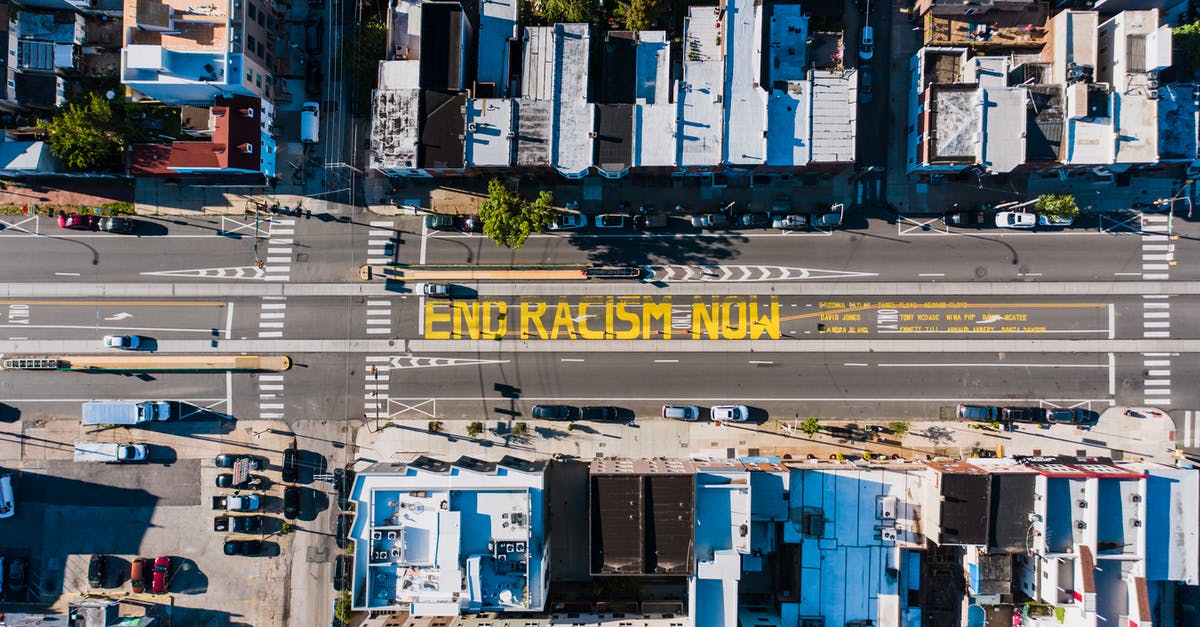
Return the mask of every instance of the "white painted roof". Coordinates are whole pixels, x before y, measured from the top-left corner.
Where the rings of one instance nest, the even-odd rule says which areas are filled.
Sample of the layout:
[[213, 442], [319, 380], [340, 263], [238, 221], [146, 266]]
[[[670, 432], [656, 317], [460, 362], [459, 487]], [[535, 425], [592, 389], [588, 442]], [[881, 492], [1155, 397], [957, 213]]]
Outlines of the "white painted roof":
[[761, 11], [754, 0], [726, 0], [724, 51], [725, 55], [724, 74], [726, 98], [725, 115], [725, 153], [723, 162], [733, 164], [760, 164], [766, 160], [766, 141], [762, 133], [766, 126], [766, 91], [758, 84], [760, 73], [762, 53], [761, 46], [762, 33]]
[[979, 163], [995, 172], [1002, 173], [1009, 172], [1024, 162], [1026, 151], [1026, 108], [1027, 90], [1022, 87], [1000, 87], [988, 88], [980, 87], [980, 95], [982, 103], [981, 114], [982, 141], [979, 142]]
[[811, 132], [809, 109], [812, 85], [808, 80], [789, 81], [786, 90], [772, 90], [768, 102], [767, 129], [767, 165], [806, 165], [811, 159], [812, 151], [809, 139]]
[[661, 104], [645, 105], [635, 105], [633, 111], [633, 139], [634, 145], [633, 166], [675, 166], [677, 156], [676, 121], [677, 105], [665, 102]]
[[493, 166], [506, 167], [512, 164], [513, 101], [509, 99], [468, 99], [467, 104], [465, 143], [465, 165], [470, 166]]
[[683, 75], [678, 94], [679, 110], [678, 140], [682, 145], [682, 153], [678, 166], [707, 166], [719, 164], [722, 155], [724, 82], [723, 61], [717, 41], [720, 34], [717, 24], [719, 18], [710, 6], [691, 6], [685, 24]]
[[854, 72], [843, 72], [815, 70], [811, 72], [812, 89], [811, 101], [811, 161], [821, 163], [849, 163], [855, 160], [857, 118], [857, 77]]
[[665, 104], [669, 102], [671, 89], [670, 70], [670, 45], [667, 40], [665, 31], [643, 31], [638, 34], [638, 43], [636, 49], [635, 88], [635, 101], [640, 104]]

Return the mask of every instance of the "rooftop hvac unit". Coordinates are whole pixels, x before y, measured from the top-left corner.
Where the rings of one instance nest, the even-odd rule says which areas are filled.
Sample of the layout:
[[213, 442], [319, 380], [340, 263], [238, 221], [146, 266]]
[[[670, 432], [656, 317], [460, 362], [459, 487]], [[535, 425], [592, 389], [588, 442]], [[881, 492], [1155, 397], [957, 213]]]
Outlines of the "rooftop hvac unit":
[[895, 542], [897, 539], [897, 532], [895, 528], [885, 528], [881, 530], [881, 540], [887, 542]]
[[476, 132], [477, 130], [477, 124], [473, 122], [467, 124], [467, 130], [472, 133]]
[[1088, 506], [1088, 502], [1082, 499], [1078, 501], [1078, 507], [1081, 509], [1086, 509]]
[[881, 506], [881, 518], [887, 520], [894, 520], [896, 516], [897, 505], [898, 499], [894, 497], [886, 497], [882, 499]]

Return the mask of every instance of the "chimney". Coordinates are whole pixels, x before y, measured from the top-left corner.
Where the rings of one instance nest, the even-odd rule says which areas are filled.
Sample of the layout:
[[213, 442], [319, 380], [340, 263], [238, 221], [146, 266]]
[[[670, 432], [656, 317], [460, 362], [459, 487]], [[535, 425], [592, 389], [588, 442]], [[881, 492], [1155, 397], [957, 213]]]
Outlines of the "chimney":
[[254, 109], [249, 107], [245, 108], [241, 108], [238, 110], [241, 115], [246, 118], [253, 118], [255, 113]]
[[254, 144], [247, 142], [238, 145], [237, 148], [240, 152], [247, 154], [254, 154]]

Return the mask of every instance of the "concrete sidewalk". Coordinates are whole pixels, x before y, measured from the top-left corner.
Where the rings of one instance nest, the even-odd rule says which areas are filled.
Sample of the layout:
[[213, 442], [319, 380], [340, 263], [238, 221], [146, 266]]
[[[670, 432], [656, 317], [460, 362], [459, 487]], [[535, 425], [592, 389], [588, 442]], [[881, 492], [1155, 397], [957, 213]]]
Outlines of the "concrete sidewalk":
[[[494, 462], [507, 455], [529, 459], [575, 458], [584, 460], [600, 456], [732, 458], [750, 455], [769, 455], [801, 460], [810, 455], [820, 458], [884, 454], [907, 459], [922, 459], [928, 456], [963, 458], [985, 451], [1009, 455], [1069, 455], [1110, 457], [1128, 461], [1142, 459], [1173, 463], [1174, 422], [1165, 413], [1149, 408], [1135, 408], [1144, 418], [1127, 415], [1125, 406], [1106, 409], [1095, 427], [1088, 431], [1060, 424], [1043, 430], [1026, 425], [1013, 433], [974, 429], [967, 422], [911, 422], [909, 433], [898, 442], [885, 439], [859, 442], [822, 433], [810, 438], [789, 421], [768, 421], [762, 424], [737, 424], [689, 423], [656, 419], [636, 421], [633, 425], [577, 422], [572, 430], [561, 420], [484, 421], [485, 431], [474, 439], [466, 435], [468, 421], [442, 421], [443, 432], [430, 433], [428, 420], [378, 422], [369, 418], [356, 439], [359, 462], [405, 460], [421, 454], [450, 460], [465, 455]], [[516, 421], [528, 424], [528, 435], [514, 437], [510, 432]], [[846, 425], [842, 422], [822, 422], [822, 427]]]

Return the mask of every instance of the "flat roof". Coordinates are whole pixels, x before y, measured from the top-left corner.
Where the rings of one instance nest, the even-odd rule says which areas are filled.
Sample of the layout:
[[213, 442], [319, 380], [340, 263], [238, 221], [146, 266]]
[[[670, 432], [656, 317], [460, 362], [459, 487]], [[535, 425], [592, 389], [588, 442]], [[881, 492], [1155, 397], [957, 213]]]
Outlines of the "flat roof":
[[590, 32], [588, 24], [559, 24], [554, 27], [557, 49], [560, 53], [555, 99], [556, 114], [554, 118], [555, 131], [553, 139], [552, 165], [566, 175], [584, 173], [592, 164], [592, 140], [594, 105], [589, 102], [588, 80]]
[[421, 115], [421, 143], [418, 149], [417, 160], [423, 168], [440, 168], [458, 169], [463, 167], [463, 145], [466, 121], [462, 111], [467, 105], [467, 95], [463, 93], [441, 91], [427, 89], [422, 92]]
[[488, 82], [496, 84], [496, 95], [506, 96], [508, 92], [510, 54], [511, 50], [508, 39], [519, 36], [517, 25], [519, 13], [519, 0], [487, 0], [480, 3], [480, 14], [477, 32], [478, 43], [476, 76], [479, 82]]
[[724, 118], [724, 68], [723, 55], [716, 43], [721, 34], [718, 24], [720, 18], [710, 6], [689, 6], [684, 28], [684, 56], [682, 78], [678, 95], [678, 141], [682, 144], [679, 166], [712, 166], [721, 163]]
[[469, 166], [492, 166], [507, 167], [512, 165], [513, 157], [513, 129], [514, 109], [512, 99], [470, 99], [466, 100], [467, 112], [466, 118], [467, 126], [464, 149], [465, 157], [465, 164]]
[[983, 137], [979, 144], [979, 163], [997, 173], [1007, 173], [1024, 163], [1026, 152], [1026, 105], [1028, 93], [1024, 87], [980, 87]]
[[160, 45], [170, 50], [193, 51], [228, 52], [230, 48], [228, 23], [230, 18], [231, 0], [224, 0], [204, 5], [198, 5], [191, 0], [125, 0], [123, 15], [126, 47], [131, 44]]
[[783, 89], [773, 89], [767, 103], [766, 147], [767, 153], [767, 165], [796, 166], [807, 165], [812, 159], [812, 145], [809, 139], [812, 127], [809, 112], [809, 107], [812, 94], [812, 83], [808, 80], [786, 82]]
[[596, 99], [598, 103], [633, 103], [635, 99], [636, 84], [635, 77], [638, 59], [637, 48], [637, 34], [631, 31], [608, 31], [605, 35], [602, 49], [600, 89]]
[[632, 165], [633, 151], [633, 104], [601, 104], [595, 106], [597, 121], [597, 133], [594, 139], [596, 166], [602, 170], [615, 173], [624, 171]]
[[979, 93], [976, 87], [959, 85], [938, 85], [933, 87], [934, 125], [931, 139], [932, 153], [932, 160], [975, 161], [979, 149], [981, 116], [978, 104]]
[[1089, 67], [1095, 73], [1098, 62], [1097, 29], [1099, 22], [1099, 14], [1094, 11], [1086, 11], [1064, 10], [1055, 15], [1050, 22], [1052, 70], [1053, 82], [1062, 84], [1066, 82], [1069, 67], [1073, 65]]
[[417, 168], [418, 121], [420, 89], [377, 89], [373, 95], [372, 124], [371, 129], [369, 162], [373, 169], [406, 169]]
[[472, 45], [464, 33], [466, 21], [461, 5], [457, 3], [429, 2], [421, 4], [421, 37], [420, 41], [421, 73], [421, 86], [428, 89], [441, 90], [457, 90], [466, 88], [466, 70], [464, 63], [465, 50]]
[[849, 163], [855, 160], [857, 121], [857, 74], [814, 69], [810, 74], [812, 85], [810, 112], [812, 129], [810, 142], [812, 154], [811, 161], [818, 163]]
[[1060, 159], [1062, 144], [1065, 114], [1062, 106], [1061, 87], [1057, 85], [1032, 85], [1027, 88], [1029, 98], [1026, 111], [1026, 161], [1055, 161]]
[[680, 144], [677, 140], [677, 104], [664, 102], [659, 104], [635, 105], [633, 112], [633, 129], [634, 153], [633, 166], [671, 166], [676, 164], [676, 158], [679, 153]]
[[991, 476], [991, 488], [989, 518], [990, 525], [987, 549], [1010, 553], [1017, 553], [1027, 551], [1029, 539], [1029, 514], [1034, 511], [1034, 498], [1036, 478], [1035, 474], [995, 473]]
[[522, 98], [513, 101], [516, 112], [517, 128], [515, 139], [516, 144], [515, 151], [517, 166], [550, 166], [551, 130], [552, 106], [551, 101]]
[[624, 475], [593, 475], [589, 477], [591, 500], [591, 538], [592, 572], [596, 574], [642, 574], [644, 570], [642, 487], [642, 477], [634, 474]]
[[722, 161], [731, 164], [759, 164], [766, 161], [766, 139], [762, 133], [766, 128], [767, 94], [761, 83], [762, 52], [760, 43], [762, 36], [762, 14], [756, 0], [725, 0], [724, 78], [726, 99], [724, 115], [725, 153]]
[[1200, 109], [1197, 105], [1197, 99], [1200, 99], [1200, 91], [1194, 83], [1177, 84], [1159, 86], [1158, 119], [1159, 152], [1162, 159], [1193, 160], [1200, 158], [1200, 123]]
[[648, 105], [669, 103], [672, 86], [670, 76], [671, 67], [670, 58], [670, 45], [665, 31], [641, 31], [638, 36], [638, 44], [636, 49], [635, 89], [634, 94], [635, 102]]
[[988, 537], [988, 524], [990, 477], [986, 474], [972, 474], [946, 473], [941, 478], [941, 492], [942, 496], [940, 520], [940, 544], [986, 544]]
[[645, 478], [646, 484], [645, 498], [651, 524], [646, 535], [646, 559], [645, 572], [653, 574], [691, 574], [694, 568], [695, 480], [693, 475], [650, 475]]
[[777, 82], [801, 80], [806, 76], [809, 18], [805, 14], [805, 6], [798, 4], [771, 4], [770, 9], [769, 33], [770, 37], [769, 54], [769, 62], [766, 68], [767, 79], [765, 83], [769, 88], [775, 87]]

